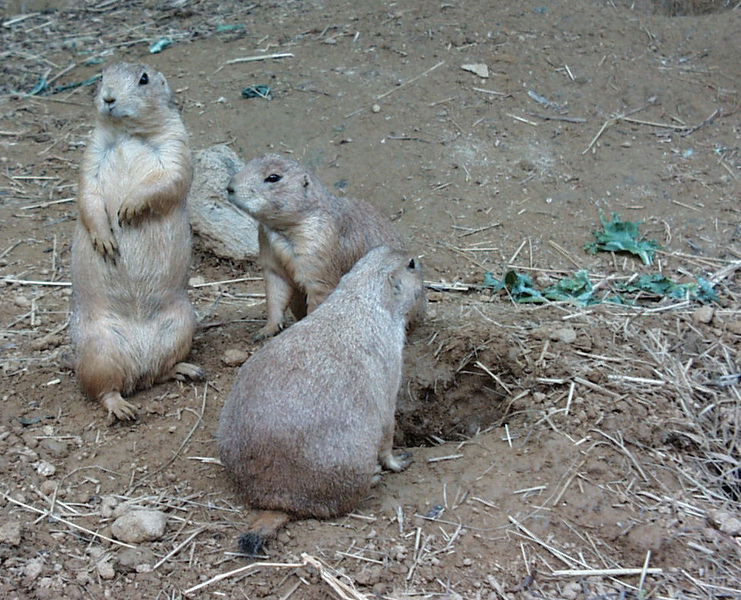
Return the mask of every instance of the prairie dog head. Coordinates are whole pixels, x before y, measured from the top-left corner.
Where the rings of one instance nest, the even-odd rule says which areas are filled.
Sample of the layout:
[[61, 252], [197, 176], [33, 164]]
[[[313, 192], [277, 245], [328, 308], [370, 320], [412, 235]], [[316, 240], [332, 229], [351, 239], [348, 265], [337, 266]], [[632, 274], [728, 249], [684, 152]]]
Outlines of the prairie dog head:
[[378, 297], [383, 305], [392, 313], [404, 317], [406, 322], [423, 316], [425, 303], [424, 286], [422, 266], [419, 258], [387, 246], [377, 246], [361, 258], [352, 270], [343, 277], [337, 289], [347, 286], [356, 286], [361, 295]]
[[316, 179], [301, 165], [280, 155], [271, 154], [248, 162], [241, 171], [233, 176], [227, 188], [229, 202], [252, 217], [270, 227], [280, 227], [294, 224], [306, 218], [313, 209], [317, 208], [319, 200], [322, 196], [327, 194]]
[[150, 125], [163, 125], [163, 118], [175, 111], [176, 107], [170, 88], [164, 76], [157, 70], [147, 65], [119, 62], [108, 66], [103, 70], [102, 79], [95, 98], [95, 106], [100, 117], [105, 121], [120, 123], [125, 126]]
[[393, 298], [392, 307], [405, 317], [405, 322], [418, 321], [424, 317], [426, 305], [422, 265], [419, 258], [397, 253], [397, 267], [387, 276]]

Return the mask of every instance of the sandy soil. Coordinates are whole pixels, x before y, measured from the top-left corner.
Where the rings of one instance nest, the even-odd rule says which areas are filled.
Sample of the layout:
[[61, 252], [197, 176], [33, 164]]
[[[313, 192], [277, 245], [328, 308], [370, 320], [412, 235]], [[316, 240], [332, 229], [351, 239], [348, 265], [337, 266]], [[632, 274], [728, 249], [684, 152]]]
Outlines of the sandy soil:
[[[288, 1], [58, 2], [1, 2], [0, 161], [0, 396], [0, 596], [7, 598], [179, 598], [199, 584], [187, 597], [250, 598], [662, 598], [741, 597], [741, 404], [738, 354], [741, 343], [740, 263], [741, 7], [723, 2], [404, 2]], [[426, 262], [430, 319], [409, 337], [396, 441], [413, 452], [414, 462], [404, 473], [387, 475], [356, 513], [334, 522], [293, 522], [267, 548], [270, 564], [208, 584], [211, 578], [250, 563], [236, 553], [236, 541], [250, 515], [213, 459], [215, 422], [238, 366], [225, 362], [228, 350], [254, 351], [251, 339], [264, 318], [261, 281], [218, 282], [261, 275], [254, 264], [216, 258], [196, 240], [192, 274], [210, 285], [191, 289], [201, 323], [191, 357], [209, 371], [208, 384], [163, 384], [133, 397], [141, 418], [133, 425], [108, 426], [102, 409], [82, 397], [64, 360], [69, 351], [69, 261], [77, 167], [92, 124], [92, 85], [29, 96], [43, 76], [51, 88], [84, 81], [100, 73], [100, 60], [148, 61], [166, 74], [178, 97], [194, 150], [226, 142], [245, 160], [269, 151], [287, 153], [312, 168], [333, 192], [366, 199], [396, 221]], [[480, 288], [486, 271], [498, 278], [514, 267], [542, 287], [583, 268], [604, 289], [639, 274], [661, 273], [679, 282], [705, 276], [714, 286], [720, 302], [705, 306], [685, 300], [642, 296], [635, 306], [554, 304], [532, 307]], [[584, 252], [602, 213], [641, 222], [641, 233], [662, 245], [652, 266], [625, 254]], [[169, 517], [164, 536], [128, 549], [110, 537], [114, 517], [131, 507], [161, 510]], [[243, 99], [239, 92], [248, 85], [270, 85], [274, 99]], [[277, 53], [291, 57], [229, 64], [236, 59]], [[149, 45], [166, 36], [173, 44], [151, 55]], [[465, 65], [486, 65], [487, 77], [466, 70]]]

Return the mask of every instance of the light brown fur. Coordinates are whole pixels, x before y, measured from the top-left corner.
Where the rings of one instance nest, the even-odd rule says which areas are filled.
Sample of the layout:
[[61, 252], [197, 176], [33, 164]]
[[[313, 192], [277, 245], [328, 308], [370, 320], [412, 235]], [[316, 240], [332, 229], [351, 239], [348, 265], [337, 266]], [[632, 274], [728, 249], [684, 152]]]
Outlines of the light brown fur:
[[[282, 330], [285, 310], [290, 307], [296, 319], [301, 319], [327, 298], [344, 274], [371, 249], [382, 244], [402, 249], [405, 244], [391, 222], [366, 202], [332, 196], [309, 171], [294, 161], [277, 154], [271, 154], [248, 162], [242, 170], [232, 178], [228, 188], [230, 202], [259, 221], [259, 259], [265, 280], [268, 315], [266, 324], [254, 338], [260, 339], [272, 336]], [[423, 297], [414, 318], [420, 318], [424, 305]]]
[[171, 377], [202, 377], [201, 368], [181, 361], [189, 355], [196, 320], [186, 292], [192, 240], [184, 201], [192, 179], [192, 160], [185, 128], [165, 78], [152, 67], [120, 62], [106, 68], [95, 99], [97, 121], [81, 164], [77, 203], [79, 215], [72, 247], [71, 271], [73, 291], [73, 314], [71, 329], [78, 380], [84, 393], [102, 404], [112, 418], [133, 420], [136, 408], [121, 396]]
[[419, 261], [383, 245], [370, 251], [341, 280], [334, 292], [314, 312], [265, 344], [242, 365], [222, 411], [217, 436], [221, 459], [249, 506], [275, 512], [259, 516], [243, 541], [243, 549], [253, 554], [265, 537], [270, 537], [290, 518], [330, 518], [352, 511], [367, 494], [381, 466], [397, 472], [407, 464], [392, 454], [395, 403], [400, 385], [406, 321], [409, 311], [414, 309], [424, 289]]

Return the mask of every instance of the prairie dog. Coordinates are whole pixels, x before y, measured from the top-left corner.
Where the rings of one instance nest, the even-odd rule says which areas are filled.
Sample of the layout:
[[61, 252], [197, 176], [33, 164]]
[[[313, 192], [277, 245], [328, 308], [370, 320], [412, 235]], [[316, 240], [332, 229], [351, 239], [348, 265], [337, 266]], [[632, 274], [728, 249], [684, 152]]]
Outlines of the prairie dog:
[[77, 203], [79, 215], [72, 244], [71, 269], [73, 304], [71, 331], [77, 377], [85, 395], [98, 400], [113, 419], [128, 420], [136, 418], [135, 407], [121, 396], [171, 377], [202, 377], [201, 368], [181, 361], [189, 354], [196, 320], [186, 292], [191, 253], [191, 235], [184, 201], [192, 179], [192, 162], [187, 133], [164, 75], [145, 65], [121, 62], [105, 67], [95, 101], [97, 120], [81, 163]]
[[416, 258], [382, 245], [370, 251], [343, 277], [332, 294], [316, 310], [256, 351], [241, 367], [221, 413], [216, 437], [222, 462], [249, 506], [269, 512], [259, 514], [239, 543], [246, 554], [253, 554], [291, 518], [330, 518], [352, 511], [366, 496], [381, 467], [400, 472], [409, 462], [392, 454], [395, 406], [401, 378], [407, 314], [416, 306], [423, 291], [421, 266]]
[[297, 320], [312, 312], [330, 294], [344, 274], [371, 249], [382, 244], [401, 249], [405, 244], [391, 222], [366, 202], [333, 196], [321, 184], [313, 174], [296, 162], [275, 153], [249, 161], [231, 180], [228, 187], [229, 201], [259, 221], [259, 259], [265, 281], [267, 306], [267, 324], [255, 335], [255, 339], [267, 338], [279, 332], [283, 326], [284, 312], [289, 306]]

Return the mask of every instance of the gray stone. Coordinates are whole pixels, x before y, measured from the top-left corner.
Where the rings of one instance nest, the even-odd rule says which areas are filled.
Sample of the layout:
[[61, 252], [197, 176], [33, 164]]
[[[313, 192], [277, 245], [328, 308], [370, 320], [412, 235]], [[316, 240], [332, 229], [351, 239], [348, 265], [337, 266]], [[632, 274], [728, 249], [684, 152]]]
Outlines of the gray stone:
[[137, 543], [158, 540], [163, 536], [167, 520], [167, 515], [163, 512], [151, 510], [136, 510], [127, 513], [115, 520], [111, 527], [111, 532], [116, 539], [129, 543]]
[[151, 550], [145, 547], [137, 548], [125, 548], [118, 553], [116, 563], [117, 570], [124, 572], [134, 572], [142, 565], [146, 565], [153, 566], [156, 562], [154, 554]]
[[228, 202], [226, 190], [231, 177], [243, 168], [244, 164], [227, 145], [216, 145], [197, 152], [194, 167], [194, 179], [187, 200], [191, 224], [206, 248], [221, 257], [239, 260], [254, 259], [258, 253], [258, 224], [254, 219]]
[[19, 521], [9, 521], [0, 525], [0, 543], [15, 547], [19, 546], [21, 539], [21, 526]]

